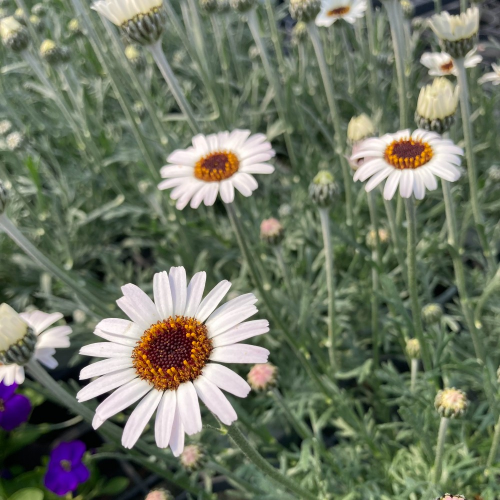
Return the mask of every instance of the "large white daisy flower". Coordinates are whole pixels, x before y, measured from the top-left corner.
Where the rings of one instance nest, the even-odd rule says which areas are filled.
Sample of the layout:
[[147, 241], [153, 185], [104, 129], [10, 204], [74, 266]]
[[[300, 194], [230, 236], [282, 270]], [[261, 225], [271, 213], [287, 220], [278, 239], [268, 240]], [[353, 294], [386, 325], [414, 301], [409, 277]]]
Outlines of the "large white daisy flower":
[[317, 26], [329, 27], [337, 20], [342, 19], [351, 24], [355, 23], [357, 19], [362, 18], [367, 8], [367, 0], [322, 0], [321, 9], [315, 20]]
[[[428, 68], [430, 76], [438, 76], [457, 75], [457, 71], [452, 58], [447, 52], [435, 53], [426, 52], [422, 55], [420, 60], [421, 64]], [[477, 48], [475, 48], [467, 53], [464, 59], [464, 64], [466, 68], [471, 68], [477, 66], [482, 60], [482, 55], [476, 54]]]
[[270, 143], [263, 134], [257, 134], [250, 136], [250, 130], [235, 130], [231, 132], [222, 132], [206, 136], [199, 134], [192, 139], [192, 146], [187, 149], [174, 151], [167, 159], [169, 165], [164, 166], [161, 170], [161, 176], [165, 179], [157, 187], [162, 190], [172, 188], [171, 198], [177, 200], [176, 207], [181, 210], [190, 202], [191, 208], [197, 208], [203, 201], [206, 206], [214, 205], [219, 190], [222, 199], [226, 204], [234, 201], [234, 188], [247, 197], [259, 186], [252, 174], [270, 174], [274, 171], [274, 167], [267, 163], [275, 154]]
[[468, 39], [476, 35], [479, 29], [479, 12], [478, 7], [474, 6], [459, 15], [450, 15], [447, 11], [433, 15], [429, 22], [431, 28], [440, 39], [448, 41], [458, 41]]
[[481, 77], [478, 81], [478, 83], [483, 84], [489, 82], [490, 82], [494, 85], [500, 85], [500, 65], [493, 63], [492, 66], [493, 72], [487, 73]]
[[425, 195], [425, 190], [435, 190], [437, 186], [436, 176], [451, 182], [457, 181], [461, 175], [457, 166], [460, 166], [463, 150], [457, 146], [450, 140], [444, 139], [436, 133], [418, 129], [411, 133], [409, 129], [392, 134], [386, 134], [379, 138], [368, 139], [361, 143], [361, 149], [354, 155], [353, 159], [371, 157], [355, 172], [354, 181], [364, 181], [370, 178], [365, 187], [367, 192], [371, 191], [385, 179], [384, 198], [388, 200], [392, 199], [398, 187], [403, 198], [409, 198], [414, 192], [416, 199], [423, 199]]
[[19, 314], [7, 304], [3, 303], [0, 307], [0, 382], [4, 381], [5, 385], [20, 384], [24, 382], [25, 376], [24, 366], [32, 358], [40, 362], [48, 368], [54, 369], [58, 364], [54, 357], [56, 348], [66, 348], [71, 345], [68, 336], [73, 330], [68, 326], [60, 326], [48, 329], [52, 325], [64, 316], [60, 313], [49, 314], [39, 311], [32, 311]]
[[98, 0], [92, 4], [92, 9], [105, 17], [114, 24], [120, 26], [140, 15], [145, 15], [149, 14], [155, 10], [161, 8], [163, 4], [163, 0]]
[[222, 281], [202, 300], [206, 278], [206, 272], [195, 273], [188, 286], [184, 267], [174, 267], [169, 271], [156, 274], [153, 281], [154, 302], [137, 286], [128, 284], [121, 288], [124, 296], [116, 302], [131, 320], [105, 319], [98, 324], [94, 333], [107, 341], [82, 347], [80, 354], [104, 359], [81, 370], [80, 380], [98, 377], [79, 392], [77, 398], [81, 403], [110, 391], [116, 390], [97, 407], [93, 425], [96, 430], [106, 420], [140, 400], [125, 425], [122, 440], [123, 447], [132, 448], [156, 410], [155, 430], [156, 444], [162, 448], [170, 446], [174, 455], [179, 456], [184, 447], [184, 434], [192, 435], [202, 430], [202, 424], [198, 397], [224, 424], [229, 425], [237, 419], [237, 414], [220, 389], [239, 397], [246, 397], [251, 388], [241, 377], [220, 363], [266, 363], [270, 351], [261, 347], [239, 343], [243, 340], [269, 332], [268, 320], [245, 321], [258, 312], [255, 296], [251, 293], [237, 297], [221, 306], [217, 307], [232, 285], [227, 281]]

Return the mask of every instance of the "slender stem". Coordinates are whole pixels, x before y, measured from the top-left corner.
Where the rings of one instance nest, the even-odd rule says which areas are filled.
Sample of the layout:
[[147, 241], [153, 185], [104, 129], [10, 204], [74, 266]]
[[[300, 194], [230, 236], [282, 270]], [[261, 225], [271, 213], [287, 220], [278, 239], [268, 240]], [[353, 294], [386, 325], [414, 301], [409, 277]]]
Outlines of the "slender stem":
[[355, 86], [355, 74], [353, 56], [347, 34], [347, 30], [350, 29], [350, 25], [347, 23], [343, 23], [343, 26], [341, 26], [341, 33], [343, 45], [344, 50], [343, 50], [345, 58], [347, 68], [348, 86], [348, 92], [351, 96], [354, 92]]
[[286, 264], [284, 260], [283, 253], [283, 249], [281, 245], [278, 245], [273, 247], [274, 252], [282, 275], [282, 277], [285, 282], [288, 292], [293, 299], [295, 298], [295, 291], [292, 284], [290, 277], [289, 269]]
[[467, 0], [460, 0], [460, 9], [462, 13], [466, 11], [467, 9]]
[[411, 376], [410, 389], [412, 393], [415, 392], [416, 383], [418, 371], [418, 367], [419, 363], [418, 359], [412, 358], [411, 361]]
[[434, 482], [437, 486], [440, 480], [442, 471], [442, 464], [443, 456], [446, 434], [449, 422], [449, 419], [445, 417], [441, 417], [438, 435], [436, 450], [435, 461], [434, 478]]
[[442, 10], [442, 0], [434, 0], [434, 5], [435, 11], [436, 13], [440, 13]]
[[272, 0], [265, 0], [266, 10], [270, 27], [271, 38], [273, 43], [278, 63], [279, 72], [283, 77], [285, 74], [285, 69], [286, 67], [282, 49], [282, 44], [280, 39], [276, 21], [274, 13], [274, 8]]
[[155, 61], [171, 91], [179, 107], [185, 116], [190, 127], [195, 134], [201, 131], [191, 107], [187, 101], [177, 80], [166, 58], [162, 48], [161, 39], [154, 44], [148, 46], [149, 49]]
[[305, 490], [295, 482], [288, 478], [261, 456], [259, 452], [253, 447], [239, 429], [236, 424], [227, 427], [223, 427], [224, 431], [227, 433], [233, 442], [250, 461], [262, 472], [271, 479], [284, 487], [295, 495], [299, 499], [317, 500], [317, 496], [309, 491]]
[[427, 342], [424, 336], [421, 314], [421, 308], [418, 295], [417, 278], [417, 262], [416, 257], [417, 235], [417, 224], [415, 206], [413, 196], [405, 200], [408, 227], [407, 234], [408, 281], [414, 331], [416, 337], [419, 341], [421, 347], [422, 359], [425, 371], [430, 371], [432, 367], [431, 359]]
[[84, 280], [77, 281], [65, 271], [59, 267], [37, 249], [21, 232], [5, 214], [0, 214], [0, 229], [4, 231], [18, 246], [42, 268], [63, 282], [79, 296], [83, 299], [85, 304], [91, 304], [99, 314], [105, 317], [109, 316], [110, 310], [103, 305], [103, 303], [94, 293], [87, 289]]
[[496, 459], [500, 441], [500, 416], [496, 425], [492, 443], [488, 457], [485, 472], [491, 467]]
[[216, 44], [219, 60], [222, 72], [222, 76], [224, 81], [224, 90], [226, 102], [229, 102], [230, 98], [231, 98], [229, 85], [231, 80], [230, 76], [229, 65], [224, 43], [222, 37], [222, 31], [220, 21], [220, 16], [217, 14], [211, 14], [210, 17], [212, 28], [213, 33]]
[[491, 281], [487, 284], [484, 290], [477, 303], [475, 310], [475, 322], [479, 328], [483, 327], [481, 319], [482, 315], [482, 311], [492, 294], [499, 290], [500, 286], [500, 269], [498, 269]]
[[273, 388], [271, 392], [275, 400], [282, 409], [290, 423], [294, 429], [297, 433], [303, 440], [312, 438], [313, 434], [310, 428], [309, 428], [300, 420], [296, 417], [294, 413], [290, 408], [286, 400], [282, 395], [278, 388]]
[[320, 216], [323, 239], [325, 258], [325, 267], [327, 280], [328, 298], [328, 349], [330, 364], [334, 371], [337, 367], [335, 356], [335, 347], [337, 328], [336, 322], [335, 299], [334, 259], [331, 238], [329, 208], [320, 208], [319, 211]]
[[479, 200], [479, 192], [477, 176], [477, 169], [473, 149], [474, 143], [471, 120], [468, 83], [465, 65], [464, 58], [459, 58], [454, 60], [457, 71], [458, 83], [460, 94], [460, 100], [463, 130], [465, 142], [465, 148], [467, 163], [469, 185], [470, 187], [470, 198], [475, 225], [481, 244], [484, 256], [488, 264], [490, 272], [496, 269], [495, 260], [486, 236], [483, 217], [480, 207]]
[[404, 280], [407, 280], [407, 268], [404, 256], [399, 229], [396, 221], [396, 217], [392, 203], [390, 200], [385, 200], [384, 198], [384, 202], [392, 243], [393, 241], [396, 256], [398, 263], [401, 268]]
[[355, 236], [353, 199], [352, 194], [352, 180], [349, 166], [347, 160], [343, 154], [346, 141], [345, 137], [341, 124], [340, 115], [334, 93], [333, 83], [331, 79], [331, 73], [325, 57], [322, 41], [317, 28], [313, 21], [306, 26], [314, 48], [320, 71], [328, 103], [334, 131], [335, 137], [335, 152], [339, 157], [341, 165], [346, 199], [346, 225], [350, 228], [353, 235]]

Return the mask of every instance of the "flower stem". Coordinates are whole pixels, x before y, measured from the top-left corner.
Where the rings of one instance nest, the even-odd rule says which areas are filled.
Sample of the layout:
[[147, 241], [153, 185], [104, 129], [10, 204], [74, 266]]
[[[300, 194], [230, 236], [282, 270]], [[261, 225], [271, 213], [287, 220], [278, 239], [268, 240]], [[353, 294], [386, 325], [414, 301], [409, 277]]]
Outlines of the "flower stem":
[[459, 58], [454, 60], [455, 66], [457, 70], [458, 84], [460, 92], [460, 102], [462, 118], [462, 123], [465, 142], [465, 149], [470, 189], [470, 198], [475, 225], [481, 244], [484, 256], [487, 262], [490, 273], [496, 268], [495, 261], [486, 236], [483, 218], [479, 203], [477, 171], [473, 149], [473, 135], [472, 131], [468, 84], [464, 58]]
[[492, 466], [497, 456], [500, 440], [500, 416], [496, 425], [493, 439], [487, 461], [486, 466], [485, 472]]
[[415, 206], [413, 197], [405, 199], [407, 219], [407, 237], [408, 279], [409, 291], [411, 306], [413, 323], [415, 335], [419, 342], [421, 347], [422, 359], [425, 371], [430, 371], [432, 367], [431, 359], [426, 340], [424, 336], [421, 315], [421, 307], [419, 302], [417, 282], [417, 262], [416, 257], [417, 235], [417, 224]]
[[241, 451], [258, 469], [275, 482], [281, 485], [294, 494], [297, 498], [301, 499], [316, 500], [317, 496], [309, 491], [305, 490], [295, 482], [288, 478], [277, 469], [268, 463], [249, 442], [235, 424], [223, 428], [233, 442]]
[[200, 128], [191, 107], [187, 101], [177, 80], [166, 58], [162, 48], [161, 39], [148, 47], [155, 61], [171, 91], [179, 107], [185, 116], [188, 123], [193, 133], [200, 133]]
[[110, 311], [94, 293], [87, 289], [84, 280], [77, 281], [65, 271], [59, 267], [48, 258], [33, 245], [21, 232], [5, 214], [0, 214], [0, 229], [4, 231], [19, 247], [41, 267], [64, 283], [87, 303], [93, 306], [100, 316], [106, 317], [109, 316]]
[[336, 370], [337, 365], [335, 357], [335, 346], [337, 326], [336, 323], [335, 300], [334, 260], [331, 238], [329, 208], [320, 208], [319, 211], [323, 238], [325, 257], [325, 267], [327, 280], [328, 298], [328, 349], [330, 364], [333, 370]]
[[441, 417], [440, 425], [439, 427], [435, 458], [434, 481], [435, 484], [439, 484], [441, 476], [442, 470], [442, 464], [443, 456], [446, 434], [449, 422], [449, 419], [445, 417]]
[[442, 0], [434, 0], [434, 3], [435, 13], [441, 13], [442, 9]]
[[412, 358], [411, 361], [411, 374], [410, 391], [413, 393], [415, 390], [416, 383], [418, 371], [418, 363], [419, 365], [418, 359]]
[[309, 428], [301, 421], [296, 417], [294, 413], [290, 408], [286, 400], [281, 393], [278, 388], [274, 388], [270, 391], [275, 400], [282, 409], [290, 423], [294, 429], [297, 433], [303, 440], [312, 438], [313, 434], [310, 428]]
[[283, 249], [281, 245], [273, 246], [273, 250], [279, 267], [281, 272], [282, 277], [286, 285], [286, 287], [292, 299], [295, 299], [295, 291], [292, 284], [290, 277], [289, 269], [286, 264], [284, 260], [283, 253]]

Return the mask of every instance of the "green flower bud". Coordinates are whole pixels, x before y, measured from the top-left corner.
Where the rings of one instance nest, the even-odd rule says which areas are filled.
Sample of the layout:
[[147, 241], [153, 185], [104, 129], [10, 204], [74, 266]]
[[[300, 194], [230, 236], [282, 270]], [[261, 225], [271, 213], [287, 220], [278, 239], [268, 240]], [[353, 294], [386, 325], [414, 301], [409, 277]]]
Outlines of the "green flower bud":
[[28, 33], [25, 27], [18, 22], [14, 17], [10, 16], [11, 17], [4, 18], [0, 20], [0, 36], [5, 46], [6, 46], [16, 52], [20, 52], [26, 49], [29, 43]]
[[320, 170], [313, 180], [309, 187], [309, 195], [313, 202], [321, 208], [329, 207], [332, 204], [339, 192], [338, 184], [336, 183], [332, 174], [326, 170]]
[[419, 339], [408, 339], [406, 343], [406, 349], [408, 356], [412, 359], [419, 359], [420, 357], [420, 344], [418, 340]]
[[453, 388], [441, 390], [437, 393], [435, 400], [435, 408], [442, 417], [451, 418], [457, 418], [462, 416], [468, 408], [469, 402], [464, 391]]
[[252, 8], [257, 4], [257, 0], [230, 0], [230, 4], [233, 9], [239, 12], [246, 12]]
[[422, 318], [425, 323], [429, 325], [439, 322], [443, 315], [443, 309], [439, 304], [435, 303], [431, 303], [426, 305], [422, 308]]

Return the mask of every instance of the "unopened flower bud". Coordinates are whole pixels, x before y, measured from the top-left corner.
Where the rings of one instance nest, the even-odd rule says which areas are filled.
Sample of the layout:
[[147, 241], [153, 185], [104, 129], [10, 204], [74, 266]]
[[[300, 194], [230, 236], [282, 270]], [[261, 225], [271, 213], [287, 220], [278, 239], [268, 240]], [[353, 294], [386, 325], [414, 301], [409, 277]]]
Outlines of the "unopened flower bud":
[[307, 23], [314, 21], [321, 9], [321, 0], [290, 0], [289, 8], [290, 14], [293, 19]]
[[132, 106], [134, 111], [136, 112], [139, 117], [139, 118], [143, 118], [145, 114], [146, 109], [144, 103], [141, 101], [135, 101]]
[[15, 10], [14, 14], [14, 18], [20, 23], [24, 25], [26, 25], [27, 14], [25, 12], [22, 8], [19, 8]]
[[204, 457], [204, 455], [200, 446], [195, 444], [186, 446], [180, 456], [180, 460], [183, 467], [191, 471], [200, 468]]
[[7, 134], [12, 128], [12, 123], [8, 120], [4, 120], [0, 121], [0, 135], [3, 136]]
[[438, 500], [467, 500], [465, 496], [463, 495], [455, 495], [448, 493], [446, 493], [442, 496], [435, 499]]
[[375, 133], [375, 129], [372, 120], [364, 113], [358, 116], [352, 117], [348, 125], [347, 134], [348, 139], [352, 145], [369, 137], [373, 137]]
[[125, 56], [135, 69], [139, 71], [143, 71], [146, 65], [146, 62], [144, 57], [140, 50], [135, 45], [131, 44], [125, 48]]
[[9, 150], [15, 152], [20, 150], [25, 145], [26, 141], [26, 137], [20, 132], [11, 132], [6, 138], [6, 145]]
[[[366, 243], [369, 248], [374, 249], [375, 249], [377, 244], [376, 237], [376, 233], [374, 229], [372, 229], [367, 233], [366, 238]], [[381, 228], [378, 232], [379, 239], [381, 244], [385, 244], [388, 242], [389, 238], [389, 234], [387, 230], [383, 228]]]
[[292, 36], [291, 40], [293, 45], [297, 46], [301, 44], [306, 40], [308, 35], [307, 28], [307, 24], [302, 21], [298, 21], [292, 30]]
[[35, 15], [31, 15], [29, 19], [32, 25], [36, 31], [40, 33], [44, 30], [45, 26], [44, 22], [43, 21], [39, 16]]
[[270, 363], [263, 364], [257, 364], [253, 366], [248, 374], [247, 378], [248, 382], [252, 388], [257, 391], [267, 390], [275, 385], [277, 380], [278, 372], [278, 368]]
[[411, 0], [400, 0], [400, 4], [402, 9], [403, 14], [407, 19], [411, 19], [413, 16], [415, 12], [415, 8]]
[[435, 303], [431, 303], [426, 305], [422, 308], [422, 318], [425, 323], [429, 325], [439, 322], [443, 315], [443, 309], [439, 304]]
[[435, 397], [435, 408], [442, 417], [451, 418], [457, 418], [463, 415], [467, 409], [469, 402], [464, 391], [453, 388], [448, 389], [440, 390]]
[[0, 20], [0, 35], [5, 46], [6, 46], [16, 52], [20, 52], [26, 49], [29, 43], [28, 33], [25, 27], [18, 22], [14, 17], [10, 16], [11, 17], [4, 18]]
[[495, 183], [499, 183], [500, 181], [500, 166], [496, 165], [492, 165], [488, 170], [488, 176], [491, 181]]
[[266, 219], [261, 222], [260, 231], [260, 236], [263, 241], [267, 244], [274, 246], [280, 244], [284, 237], [284, 229], [282, 225], [278, 220], [274, 218], [269, 218], [271, 219]]
[[324, 208], [330, 206], [336, 198], [339, 192], [339, 188], [332, 174], [327, 170], [320, 170], [311, 183], [309, 187], [309, 195], [312, 201], [321, 208]]
[[68, 61], [69, 57], [69, 50], [65, 47], [64, 47], [49, 39], [45, 39], [42, 43], [40, 47], [40, 55], [48, 64], [53, 65], [57, 65]]
[[420, 344], [418, 340], [414, 338], [412, 339], [407, 340], [406, 345], [406, 349], [408, 356], [412, 359], [419, 359], [420, 357]]
[[217, 2], [218, 12], [221, 14], [225, 14], [229, 12], [231, 8], [229, 0], [217, 0]]
[[4, 213], [8, 204], [9, 200], [9, 195], [7, 189], [4, 184], [0, 180], [0, 215]]
[[33, 14], [40, 17], [44, 17], [47, 13], [47, 8], [44, 4], [40, 3], [38, 3], [34, 5], [31, 10], [32, 14]]
[[148, 494], [145, 499], [146, 500], [172, 500], [173, 498], [171, 494], [166, 490], [162, 489], [157, 489], [159, 490], [154, 490], [148, 493]]
[[83, 34], [83, 31], [80, 24], [79, 20], [75, 18], [73, 18], [68, 22], [67, 27], [68, 30], [71, 36], [79, 36]]
[[245, 12], [249, 10], [254, 7], [257, 3], [257, 0], [230, 0], [230, 4], [233, 9], [239, 12]]
[[217, 12], [218, 8], [218, 4], [217, 0], [199, 0], [200, 8], [204, 11], [210, 14]]

